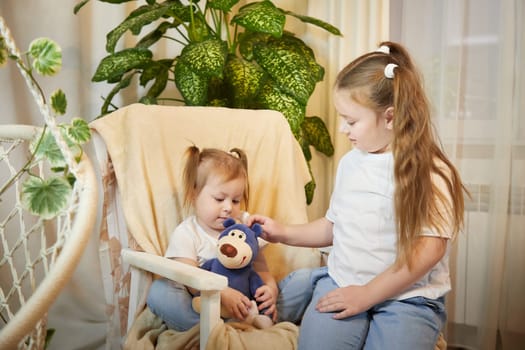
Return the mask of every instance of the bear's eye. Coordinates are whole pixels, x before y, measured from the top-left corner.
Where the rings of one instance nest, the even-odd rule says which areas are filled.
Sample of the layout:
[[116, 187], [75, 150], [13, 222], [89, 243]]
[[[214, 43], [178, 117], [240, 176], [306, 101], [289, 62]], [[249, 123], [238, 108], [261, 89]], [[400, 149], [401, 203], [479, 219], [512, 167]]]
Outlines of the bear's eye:
[[234, 229], [235, 230], [230, 231], [228, 235], [233, 238], [236, 238], [240, 240], [245, 240], [246, 238], [246, 236], [244, 232], [240, 230]]

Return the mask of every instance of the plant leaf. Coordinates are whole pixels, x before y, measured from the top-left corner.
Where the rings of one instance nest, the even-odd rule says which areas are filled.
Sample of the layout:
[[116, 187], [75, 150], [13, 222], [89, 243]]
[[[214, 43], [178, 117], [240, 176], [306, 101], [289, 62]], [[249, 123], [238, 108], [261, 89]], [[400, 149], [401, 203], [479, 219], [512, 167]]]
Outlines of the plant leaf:
[[283, 11], [286, 15], [290, 15], [302, 21], [302, 22], [312, 24], [317, 26], [327, 31], [332, 34], [339, 36], [342, 36], [342, 34], [338, 28], [326, 22], [319, 19], [308, 16], [301, 15], [288, 11], [280, 10]]
[[295, 136], [299, 144], [300, 145], [306, 160], [307, 160], [308, 163], [312, 158], [312, 156], [310, 148], [310, 144], [306, 138], [304, 134], [304, 130], [300, 129], [298, 133]]
[[254, 32], [246, 31], [243, 33], [239, 34], [239, 51], [242, 57], [249, 61], [254, 59], [253, 53], [253, 49], [257, 44], [264, 43], [268, 42], [271, 37], [269, 34]]
[[30, 151], [34, 154], [35, 160], [47, 159], [52, 167], [61, 167], [65, 165], [65, 160], [51, 132], [47, 128], [43, 136], [39, 135], [33, 139], [30, 145]]
[[128, 2], [135, 1], [137, 0], [97, 0], [99, 1], [107, 3], [118, 4]]
[[8, 51], [5, 43], [5, 39], [1, 36], [0, 37], [0, 67], [4, 66], [7, 61], [8, 53]]
[[159, 75], [163, 75], [165, 70], [169, 70], [173, 63], [173, 59], [163, 59], [158, 61], [151, 61], [144, 65], [142, 72], [140, 75], [140, 86], [144, 86], [150, 81], [154, 79]]
[[197, 43], [191, 43], [184, 47], [179, 58], [191, 70], [196, 74], [205, 77], [210, 77], [214, 76], [218, 77], [222, 76], [227, 54], [227, 43], [218, 39], [213, 38]]
[[155, 81], [149, 89], [147, 93], [147, 96], [152, 97], [158, 97], [165, 89], [166, 88], [169, 76], [169, 69], [164, 69], [155, 77]]
[[223, 11], [224, 12], [229, 12], [233, 6], [237, 4], [240, 0], [208, 0], [206, 5], [207, 7]]
[[201, 42], [211, 37], [210, 30], [206, 21], [203, 15], [199, 12], [194, 14], [193, 20], [190, 23], [187, 30], [190, 42]]
[[98, 82], [107, 80], [109, 83], [119, 81], [124, 73], [129, 71], [135, 68], [139, 68], [150, 62], [153, 55], [150, 50], [143, 48], [128, 48], [105, 57], [102, 59], [92, 79], [93, 82]]
[[313, 80], [317, 82], [322, 81], [324, 77], [324, 68], [316, 62], [315, 55], [312, 49], [307, 45], [300, 39], [291, 34], [285, 32], [282, 37], [278, 39], [270, 38], [268, 41], [272, 47], [295, 52], [303, 57], [303, 58], [307, 63], [309, 67], [309, 71], [311, 75]]
[[66, 130], [67, 130], [67, 134], [70, 139], [78, 144], [82, 144], [90, 140], [91, 134], [90, 129], [88, 123], [84, 120], [80, 118], [74, 118], [71, 123]]
[[22, 184], [21, 200], [24, 207], [33, 214], [41, 216], [44, 219], [50, 219], [56, 216], [62, 209], [66, 207], [68, 201], [68, 197], [71, 192], [71, 187], [67, 180], [61, 177], [52, 177], [46, 180], [37, 177], [31, 176]]
[[62, 63], [62, 54], [61, 49], [53, 40], [46, 38], [39, 38], [31, 41], [29, 48], [29, 53], [33, 58], [32, 67], [40, 74], [44, 76], [52, 76], [60, 71]]
[[228, 58], [225, 69], [225, 80], [227, 84], [227, 90], [231, 95], [230, 99], [232, 100], [233, 107], [238, 108], [249, 108], [251, 107], [250, 103], [256, 96], [264, 82], [265, 73], [257, 64], [246, 61], [231, 54]]
[[145, 86], [150, 80], [154, 80], [154, 82], [149, 89], [146, 96], [153, 97], [158, 97], [166, 88], [169, 76], [170, 68], [173, 62], [173, 59], [164, 59], [159, 61], [153, 61], [149, 64], [145, 66], [140, 77], [140, 85]]
[[81, 1], [75, 5], [73, 12], [76, 15], [84, 5], [88, 3], [91, 0], [83, 0]]
[[303, 131], [303, 135], [305, 135], [307, 142], [311, 145], [318, 151], [330, 157], [334, 154], [334, 149], [333, 145], [331, 141], [330, 135], [323, 120], [316, 116], [311, 117], [305, 117], [301, 126]]
[[[311, 178], [312, 179], [310, 182], [305, 185], [305, 189], [306, 199], [307, 204], [309, 205], [312, 203], [314, 196], [316, 185], [315, 178], [314, 180], [313, 174]], [[311, 169], [310, 172], [311, 174]]]
[[135, 73], [131, 72], [133, 73], [128, 74], [121, 79], [119, 83], [115, 85], [108, 95], [107, 95], [101, 108], [101, 116], [107, 114], [109, 110], [109, 107], [114, 96], [121, 90], [129, 86], [131, 82], [132, 78]]
[[206, 105], [208, 84], [207, 83], [207, 79], [193, 72], [191, 68], [183, 61], [177, 61], [175, 68], [175, 82], [178, 89], [185, 101], [186, 105], [195, 106], [199, 106]]
[[66, 113], [67, 105], [67, 100], [65, 94], [61, 89], [57, 89], [51, 96], [50, 98], [51, 102], [51, 105], [56, 114], [63, 115]]
[[193, 15], [200, 12], [200, 8], [196, 4], [200, 0], [184, 1], [189, 5], [183, 5], [180, 0], [171, 0], [169, 11], [165, 14], [173, 19], [173, 24], [177, 25], [184, 22], [188, 23], [192, 21], [191, 20]]
[[168, 29], [173, 28], [174, 28], [178, 25], [174, 25], [169, 22], [165, 21], [167, 22], [162, 22], [159, 26], [149, 33], [140, 39], [135, 46], [136, 47], [141, 47], [148, 48], [154, 44], [165, 35]]
[[121, 23], [106, 35], [106, 51], [109, 53], [113, 53], [115, 49], [116, 44], [118, 41], [126, 31], [130, 30], [135, 33], [138, 33], [142, 27], [162, 17], [167, 11], [171, 5], [170, 1], [163, 4], [144, 5], [134, 11]]
[[261, 107], [279, 111], [285, 116], [294, 135], [298, 135], [300, 133], [301, 125], [305, 116], [305, 106], [292, 97], [281, 91], [274, 85], [268, 82], [263, 87], [258, 97], [258, 100]]
[[232, 94], [224, 78], [212, 77], [207, 80], [207, 100], [206, 105], [220, 106], [231, 107], [230, 99]]
[[254, 48], [254, 57], [257, 62], [276, 82], [280, 89], [292, 96], [303, 105], [306, 105], [308, 100], [314, 89], [316, 82], [313, 78], [309, 69], [310, 67], [307, 60], [303, 56], [292, 50], [283, 49], [278, 46], [268, 43], [265, 45], [256, 45]]
[[154, 105], [159, 104], [156, 102], [158, 102], [156, 98], [155, 97], [147, 96], [148, 95], [144, 96], [139, 99], [139, 103], [141, 103], [147, 105]]
[[232, 22], [237, 24], [251, 31], [270, 34], [275, 37], [280, 37], [283, 32], [286, 18], [282, 11], [277, 8], [269, 0], [265, 0], [258, 2], [250, 3], [240, 8], [237, 14], [233, 17]]

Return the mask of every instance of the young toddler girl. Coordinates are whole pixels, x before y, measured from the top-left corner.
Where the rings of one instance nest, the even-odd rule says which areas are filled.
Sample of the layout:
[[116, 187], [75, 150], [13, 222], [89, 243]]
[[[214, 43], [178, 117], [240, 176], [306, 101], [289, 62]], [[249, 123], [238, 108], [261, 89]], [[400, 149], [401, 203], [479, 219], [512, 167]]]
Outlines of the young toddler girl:
[[[171, 233], [165, 256], [193, 266], [200, 266], [206, 261], [216, 257], [217, 238], [224, 229], [223, 223], [228, 217], [242, 221], [248, 202], [248, 178], [247, 157], [241, 149], [233, 149], [229, 152], [211, 148], [200, 150], [195, 146], [190, 146], [186, 153], [186, 162], [183, 174], [184, 195], [183, 200], [184, 207], [192, 213]], [[147, 304], [151, 311], [163, 320], [169, 328], [184, 332], [199, 322], [199, 314], [192, 309], [192, 299], [196, 292], [176, 282], [162, 278], [154, 281], [148, 294]], [[277, 284], [269, 272], [263, 255], [259, 253], [253, 265], [265, 284], [257, 289], [255, 296], [259, 309], [274, 320], [276, 319]], [[240, 292], [231, 288], [227, 288], [221, 292], [221, 307], [236, 319], [242, 320], [249, 315], [249, 309], [252, 305], [250, 300]]]

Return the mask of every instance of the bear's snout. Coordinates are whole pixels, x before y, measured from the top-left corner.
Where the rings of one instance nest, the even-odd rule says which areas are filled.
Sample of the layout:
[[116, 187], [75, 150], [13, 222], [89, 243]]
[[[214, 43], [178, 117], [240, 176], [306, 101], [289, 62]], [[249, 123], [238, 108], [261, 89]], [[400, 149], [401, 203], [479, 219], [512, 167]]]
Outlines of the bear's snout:
[[237, 249], [232, 245], [228, 243], [224, 243], [226, 244], [221, 245], [220, 250], [221, 253], [226, 256], [230, 258], [235, 257], [237, 254]]

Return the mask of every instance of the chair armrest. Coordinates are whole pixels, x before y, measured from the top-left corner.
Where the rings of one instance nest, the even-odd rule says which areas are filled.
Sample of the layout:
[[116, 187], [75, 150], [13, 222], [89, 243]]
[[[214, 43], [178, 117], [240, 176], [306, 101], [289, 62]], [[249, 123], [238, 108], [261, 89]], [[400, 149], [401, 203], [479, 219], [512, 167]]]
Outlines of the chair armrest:
[[[121, 255], [124, 262], [135, 268], [137, 272], [143, 270], [153, 273], [201, 291], [200, 336], [200, 349], [205, 350], [209, 335], [214, 327], [222, 322], [220, 316], [220, 291], [227, 287], [228, 283], [228, 279], [224, 276], [220, 275], [157, 255], [127, 249], [123, 249]], [[135, 306], [131, 306], [133, 298], [130, 293], [130, 311], [135, 314]], [[133, 323], [132, 318], [128, 318], [128, 331]]]
[[227, 287], [228, 281], [226, 277], [192, 266], [160, 256], [143, 252], [134, 251], [129, 249], [122, 249], [122, 257], [124, 262], [150, 272], [180, 283], [192, 288], [202, 291], [209, 291], [222, 290]]

